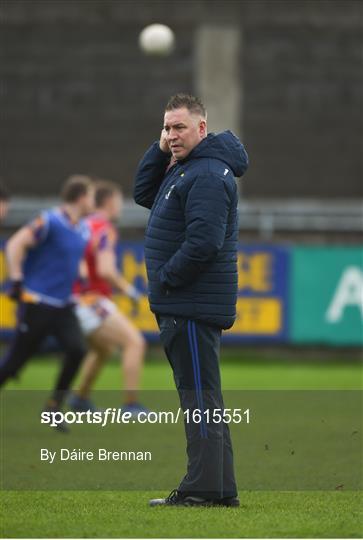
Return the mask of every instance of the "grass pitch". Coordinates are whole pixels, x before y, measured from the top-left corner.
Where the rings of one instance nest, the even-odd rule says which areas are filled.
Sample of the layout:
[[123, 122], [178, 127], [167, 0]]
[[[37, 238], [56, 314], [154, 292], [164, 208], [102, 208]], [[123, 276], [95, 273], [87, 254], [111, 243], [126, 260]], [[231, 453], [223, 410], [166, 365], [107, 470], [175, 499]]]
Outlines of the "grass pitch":
[[[0, 536], [7, 538], [40, 537], [103, 537], [168, 537], [203, 538], [228, 537], [232, 538], [255, 537], [273, 538], [284, 537], [296, 538], [301, 537], [321, 538], [325, 537], [362, 538], [362, 499], [360, 491], [336, 491], [315, 492], [240, 491], [241, 507], [236, 509], [210, 508], [149, 508], [146, 503], [150, 497], [166, 494], [145, 492], [73, 491], [63, 492], [55, 491], [39, 492], [3, 491], [0, 496]], [[229, 389], [361, 389], [361, 365], [357, 362], [346, 362], [336, 353], [329, 359], [312, 358], [307, 361], [300, 361], [296, 358], [263, 358], [256, 352], [251, 353], [238, 349], [226, 349], [223, 354], [222, 367], [223, 387]], [[8, 387], [23, 389], [49, 389], [59, 368], [50, 358], [29, 363], [18, 382]], [[143, 389], [169, 389], [174, 388], [169, 366], [158, 349], [153, 349], [149, 354], [143, 378]], [[97, 384], [98, 389], [117, 389], [120, 370], [117, 362], [113, 361], [106, 366]]]
[[27, 492], [23, 493], [9, 492], [2, 495], [1, 511], [3, 515], [2, 536], [15, 538], [30, 537], [124, 538], [141, 537], [173, 538], [241, 538], [245, 537], [280, 538], [323, 537], [336, 538], [360, 538], [362, 533], [359, 501], [355, 493], [333, 492], [295, 492], [291, 493], [275, 492], [241, 492], [241, 507], [236, 509], [208, 508], [148, 508], [146, 503], [151, 493], [139, 492], [122, 493], [110, 492]]

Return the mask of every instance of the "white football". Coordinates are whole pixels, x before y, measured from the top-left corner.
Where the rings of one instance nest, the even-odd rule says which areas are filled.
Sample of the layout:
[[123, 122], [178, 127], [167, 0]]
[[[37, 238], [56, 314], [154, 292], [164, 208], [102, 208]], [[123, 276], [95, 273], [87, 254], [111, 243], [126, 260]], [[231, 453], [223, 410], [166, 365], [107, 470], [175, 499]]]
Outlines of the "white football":
[[161, 24], [151, 24], [143, 29], [139, 36], [139, 44], [144, 53], [151, 55], [167, 55], [171, 53], [174, 47], [175, 41], [174, 33], [168, 26]]

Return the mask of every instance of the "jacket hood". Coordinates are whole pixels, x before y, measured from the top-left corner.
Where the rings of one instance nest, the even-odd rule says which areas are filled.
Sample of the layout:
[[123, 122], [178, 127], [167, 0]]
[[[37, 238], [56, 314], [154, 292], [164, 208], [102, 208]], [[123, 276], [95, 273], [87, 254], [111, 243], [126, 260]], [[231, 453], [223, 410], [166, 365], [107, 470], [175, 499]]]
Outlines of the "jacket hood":
[[220, 160], [226, 163], [233, 172], [236, 177], [242, 176], [248, 167], [248, 156], [243, 145], [237, 137], [229, 130], [217, 134], [211, 133], [197, 145], [187, 157], [186, 161], [190, 159], [207, 158], [211, 158]]

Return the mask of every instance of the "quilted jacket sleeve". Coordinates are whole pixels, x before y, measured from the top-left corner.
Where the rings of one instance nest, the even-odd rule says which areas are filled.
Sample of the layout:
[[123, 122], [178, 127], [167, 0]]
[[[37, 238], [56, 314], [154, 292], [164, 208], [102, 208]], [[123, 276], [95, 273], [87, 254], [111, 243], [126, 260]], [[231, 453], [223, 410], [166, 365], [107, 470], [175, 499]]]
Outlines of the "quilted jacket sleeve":
[[228, 216], [231, 204], [230, 198], [223, 178], [214, 174], [210, 174], [197, 177], [188, 193], [185, 204], [185, 213], [186, 235], [185, 240], [178, 250], [161, 269], [159, 278], [162, 284], [167, 287], [180, 287], [193, 281], [216, 257], [224, 243]]
[[159, 142], [155, 142], [147, 151], [140, 162], [136, 172], [134, 188], [134, 200], [138, 205], [151, 209], [170, 161], [170, 155], [162, 151], [159, 146]]

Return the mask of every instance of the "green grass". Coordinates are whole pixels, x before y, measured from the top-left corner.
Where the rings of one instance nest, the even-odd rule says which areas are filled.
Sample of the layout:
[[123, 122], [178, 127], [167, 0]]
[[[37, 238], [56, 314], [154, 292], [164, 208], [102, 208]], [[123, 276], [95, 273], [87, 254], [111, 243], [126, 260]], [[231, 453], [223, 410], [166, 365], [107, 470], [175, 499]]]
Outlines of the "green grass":
[[[209, 508], [149, 508], [147, 502], [150, 497], [164, 495], [164, 493], [137, 492], [57, 491], [3, 491], [0, 495], [0, 536], [7, 538], [36, 537], [190, 537], [230, 537], [234, 538], [253, 537], [273, 538], [282, 537], [298, 538], [303, 537], [322, 538], [327, 537], [362, 538], [362, 501], [361, 492], [343, 491], [285, 492], [269, 491], [240, 492], [241, 507], [236, 509]], [[224, 353], [221, 369], [224, 389], [361, 389], [361, 366], [359, 362], [346, 361], [335, 352], [331, 360], [319, 360], [319, 356], [303, 361], [277, 357], [276, 353], [262, 357], [257, 353], [234, 349]], [[20, 381], [11, 384], [8, 388], [35, 389], [46, 389], [50, 387], [58, 370], [57, 363], [50, 359], [31, 362], [24, 371]], [[167, 361], [161, 360], [160, 350], [154, 349], [149, 354], [143, 378], [143, 389], [170, 389], [174, 386]], [[114, 360], [106, 366], [97, 384], [97, 389], [117, 389], [119, 385], [119, 366]]]
[[[348, 360], [338, 356], [336, 352], [331, 359], [320, 360], [318, 356], [307, 359], [280, 357], [273, 352], [269, 355], [235, 349], [225, 349], [222, 355], [221, 367], [223, 388], [227, 390], [238, 390], [242, 389], [257, 390], [283, 389], [296, 390], [302, 389], [309, 390], [361, 389], [362, 385], [362, 374], [360, 362]], [[34, 389], [40, 390], [49, 389], [59, 369], [59, 363], [52, 358], [36, 359], [28, 364], [22, 373], [21, 380], [9, 384], [7, 388]], [[159, 390], [174, 389], [174, 385], [171, 370], [161, 350], [153, 347], [149, 352], [143, 375], [142, 386], [145, 390]], [[95, 388], [99, 390], [116, 390], [121, 387], [122, 381], [118, 360], [114, 358], [102, 371]]]
[[5, 537], [107, 537], [155, 537], [212, 538], [275, 537], [312, 538], [317, 537], [360, 538], [362, 533], [361, 523], [362, 517], [360, 502], [356, 494], [347, 492], [303, 492], [299, 493], [261, 492], [241, 493], [241, 507], [236, 509], [202, 508], [147, 508], [147, 501], [150, 494], [142, 492], [121, 493], [113, 492], [42, 492], [22, 493], [10, 492], [3, 495], [3, 529], [0, 533]]

